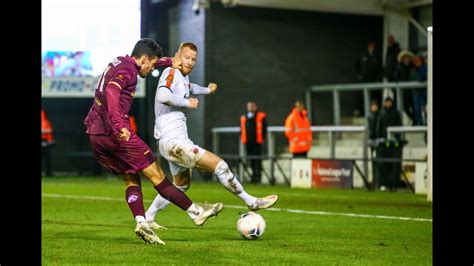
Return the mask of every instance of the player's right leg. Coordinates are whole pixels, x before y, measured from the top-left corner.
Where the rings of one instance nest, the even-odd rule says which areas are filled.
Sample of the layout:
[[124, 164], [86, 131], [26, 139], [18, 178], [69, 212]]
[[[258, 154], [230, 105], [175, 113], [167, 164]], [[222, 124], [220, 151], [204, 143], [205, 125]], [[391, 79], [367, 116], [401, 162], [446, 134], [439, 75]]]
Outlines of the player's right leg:
[[120, 158], [116, 156], [116, 152], [119, 148], [119, 142], [115, 139], [109, 136], [103, 135], [91, 135], [90, 138], [91, 147], [98, 162], [109, 171], [114, 173], [120, 175], [123, 179], [127, 188], [125, 194], [127, 203], [137, 223], [135, 230], [135, 233], [147, 243], [156, 244], [164, 244], [149, 227], [144, 218], [145, 217], [143, 202], [143, 196], [141, 190], [141, 184], [139, 176], [134, 173], [123, 174], [130, 170], [130, 166], [124, 163]]
[[[154, 200], [148, 209], [145, 214], [146, 216], [146, 220], [149, 225], [152, 229], [159, 230], [166, 230], [167, 228], [162, 226], [155, 222], [155, 217], [158, 212], [166, 208], [171, 202], [164, 198], [159, 194], [157, 194]], [[173, 175], [173, 184], [181, 191], [185, 192], [189, 189], [190, 185], [191, 169], [183, 168], [170, 162], [171, 171]]]
[[199, 168], [215, 174], [218, 178], [218, 179], [225, 188], [245, 202], [249, 209], [255, 211], [260, 209], [264, 209], [272, 207], [278, 199], [278, 195], [272, 195], [262, 198], [258, 198], [248, 194], [243, 187], [237, 178], [230, 170], [226, 162], [218, 156], [211, 152], [205, 151], [203, 155], [199, 160], [195, 166]]

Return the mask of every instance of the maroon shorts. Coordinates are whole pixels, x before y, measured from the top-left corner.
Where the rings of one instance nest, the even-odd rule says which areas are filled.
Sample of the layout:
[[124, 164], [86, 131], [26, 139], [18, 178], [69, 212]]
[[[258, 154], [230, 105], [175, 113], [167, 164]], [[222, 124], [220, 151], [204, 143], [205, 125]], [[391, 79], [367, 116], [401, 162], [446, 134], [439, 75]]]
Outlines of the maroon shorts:
[[92, 149], [99, 163], [109, 171], [119, 174], [135, 174], [149, 166], [155, 161], [155, 157], [152, 151], [135, 133], [131, 132], [131, 135], [129, 141], [118, 140], [115, 136], [95, 135], [89, 135]]

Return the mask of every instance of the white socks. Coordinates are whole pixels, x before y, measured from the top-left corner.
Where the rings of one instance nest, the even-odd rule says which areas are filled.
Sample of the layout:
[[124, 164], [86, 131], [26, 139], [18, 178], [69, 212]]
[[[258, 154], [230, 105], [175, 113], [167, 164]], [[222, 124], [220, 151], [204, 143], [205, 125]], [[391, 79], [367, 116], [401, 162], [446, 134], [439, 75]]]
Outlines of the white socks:
[[134, 217], [136, 218], [135, 219], [137, 223], [145, 221], [145, 217], [139, 215]]
[[[170, 203], [167, 199], [163, 198], [160, 194], [157, 194], [157, 195], [145, 214], [146, 216], [146, 221], [150, 222], [154, 221], [156, 214], [161, 210], [167, 207]], [[185, 192], [189, 189], [189, 185], [179, 186], [174, 185], [183, 192]]]
[[[255, 203], [257, 198], [250, 195], [246, 192], [241, 184], [236, 177], [230, 170], [227, 164], [223, 159], [217, 165], [214, 173], [218, 178], [221, 184], [229, 191], [237, 196], [244, 201], [247, 206], [253, 206]], [[168, 206], [171, 203], [159, 194], [158, 193], [153, 202], [150, 206], [146, 212], [146, 221], [150, 222], [154, 220], [157, 213]], [[192, 220], [202, 212], [202, 207], [198, 206], [193, 203], [186, 211]], [[175, 186], [179, 189], [185, 193], [189, 188], [189, 184], [184, 186]]]
[[230, 170], [227, 164], [223, 159], [217, 165], [214, 174], [216, 174], [221, 184], [229, 191], [237, 196], [245, 202], [247, 206], [252, 206], [256, 201], [256, 197], [251, 196], [246, 192], [241, 184], [236, 177]]
[[203, 212], [203, 208], [193, 203], [186, 211], [189, 216], [191, 219], [195, 219], [197, 217]]

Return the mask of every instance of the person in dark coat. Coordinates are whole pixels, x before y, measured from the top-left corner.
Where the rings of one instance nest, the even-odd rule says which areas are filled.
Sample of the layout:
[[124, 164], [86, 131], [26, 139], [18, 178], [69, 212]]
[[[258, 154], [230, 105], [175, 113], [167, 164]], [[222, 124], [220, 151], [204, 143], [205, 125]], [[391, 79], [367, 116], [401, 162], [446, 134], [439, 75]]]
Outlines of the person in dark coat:
[[[417, 74], [415, 68], [412, 63], [412, 58], [413, 60], [414, 55], [411, 51], [407, 50], [402, 50], [397, 57], [399, 62], [396, 69], [395, 74], [395, 81], [398, 82], [417, 81]], [[403, 111], [407, 114], [411, 121], [415, 124], [415, 119], [413, 103], [413, 90], [415, 90], [411, 88], [407, 88], [402, 90], [403, 104]]]
[[[377, 136], [377, 125], [379, 117], [379, 102], [375, 99], [371, 101], [370, 109], [370, 113], [367, 119], [368, 124], [369, 136], [369, 144], [371, 152], [371, 158], [374, 158], [375, 156]], [[372, 160], [372, 174], [375, 187], [378, 188], [380, 187], [380, 183], [379, 168], [377, 161]]]
[[375, 42], [369, 42], [368, 44], [367, 53], [363, 54], [356, 64], [356, 70], [358, 74], [358, 80], [361, 82], [377, 82], [381, 81], [382, 73], [382, 66], [380, 58], [375, 54], [375, 50], [376, 46]]
[[[388, 140], [387, 132], [387, 128], [391, 126], [401, 126], [402, 124], [401, 114], [393, 105], [393, 99], [390, 97], [385, 97], [382, 110], [380, 112], [377, 125], [377, 137]], [[400, 181], [401, 169], [401, 161], [395, 162], [381, 161], [377, 162], [380, 178], [379, 186], [381, 190], [386, 190], [387, 186], [392, 191], [396, 189]], [[377, 147], [376, 158], [389, 159], [401, 159], [401, 146], [394, 147], [392, 146], [393, 140], [385, 142], [390, 145], [388, 147], [382, 144]], [[399, 134], [394, 134], [395, 142], [399, 142], [401, 139]]]
[[398, 42], [395, 42], [394, 36], [390, 34], [387, 38], [387, 50], [385, 58], [385, 64], [384, 73], [385, 79], [386, 77], [389, 82], [393, 82], [395, 79], [395, 70], [397, 66], [398, 62], [397, 57], [401, 50]]
[[[393, 106], [393, 99], [390, 97], [386, 97], [384, 100], [383, 107], [379, 114], [377, 126], [377, 138], [387, 138], [387, 127], [392, 126], [402, 126], [402, 121], [400, 112]], [[400, 134], [393, 134], [397, 140], [400, 140]]]

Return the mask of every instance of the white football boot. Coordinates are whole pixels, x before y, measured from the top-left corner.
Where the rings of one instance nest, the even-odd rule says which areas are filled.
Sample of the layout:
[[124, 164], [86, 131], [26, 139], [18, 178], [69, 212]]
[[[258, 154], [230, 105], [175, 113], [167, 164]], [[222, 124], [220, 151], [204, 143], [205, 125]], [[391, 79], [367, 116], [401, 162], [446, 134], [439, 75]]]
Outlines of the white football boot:
[[145, 242], [145, 243], [154, 244], [165, 244], [165, 242], [160, 239], [149, 226], [147, 222], [143, 221], [144, 222], [138, 222], [136, 226], [135, 231], [136, 235], [142, 238]]
[[223, 203], [216, 203], [211, 205], [209, 204], [204, 204], [201, 206], [203, 210], [200, 215], [193, 219], [194, 224], [198, 226], [203, 226], [210, 217], [216, 217], [223, 207]]
[[257, 210], [269, 208], [273, 206], [277, 201], [278, 200], [278, 196], [276, 195], [272, 195], [262, 198], [257, 198], [256, 202], [251, 206], [248, 206], [249, 209], [253, 211], [257, 211]]
[[165, 227], [160, 225], [154, 221], [147, 221], [148, 226], [152, 229], [155, 230], [166, 230], [169, 229]]

